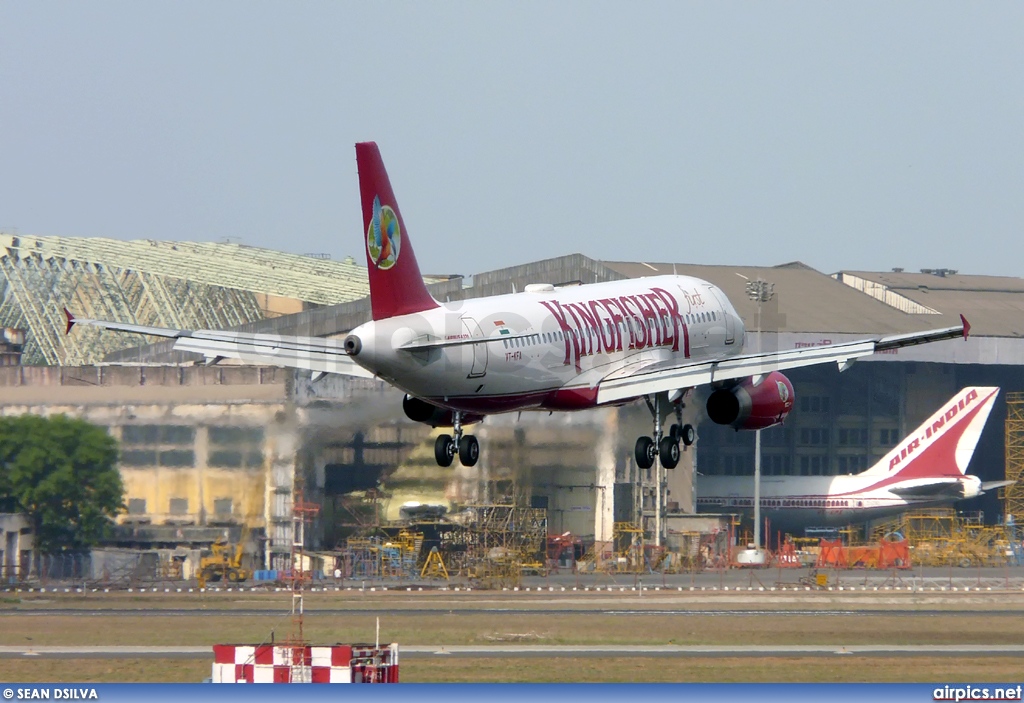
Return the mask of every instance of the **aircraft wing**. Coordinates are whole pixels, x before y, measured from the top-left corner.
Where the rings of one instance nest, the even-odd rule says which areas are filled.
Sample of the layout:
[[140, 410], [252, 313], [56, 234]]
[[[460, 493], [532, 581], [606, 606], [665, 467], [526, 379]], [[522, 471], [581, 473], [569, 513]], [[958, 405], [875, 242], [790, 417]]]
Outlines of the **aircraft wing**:
[[776, 371], [827, 363], [837, 363], [842, 371], [855, 360], [878, 352], [960, 337], [967, 338], [971, 326], [961, 314], [962, 325], [914, 333], [896, 335], [834, 345], [741, 355], [719, 361], [668, 365], [654, 364], [638, 368], [632, 367], [611, 373], [599, 382], [597, 402], [603, 404], [660, 392], [671, 391], [719, 382], [761, 375]]
[[374, 378], [372, 373], [355, 363], [346, 352], [341, 341], [316, 337], [285, 336], [270, 334], [257, 334], [212, 330], [179, 330], [74, 317], [69, 311], [65, 310], [68, 319], [67, 333], [76, 325], [94, 326], [102, 329], [175, 339], [174, 350], [202, 354], [211, 363], [224, 359], [236, 359], [248, 364], [278, 366], [310, 370], [317, 373], [331, 373], [368, 378]]

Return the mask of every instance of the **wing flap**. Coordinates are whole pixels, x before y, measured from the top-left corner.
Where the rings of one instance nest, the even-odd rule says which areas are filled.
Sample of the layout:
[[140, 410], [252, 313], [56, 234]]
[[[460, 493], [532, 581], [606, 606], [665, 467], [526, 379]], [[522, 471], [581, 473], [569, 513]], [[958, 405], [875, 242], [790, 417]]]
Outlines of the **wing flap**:
[[874, 341], [845, 344], [740, 356], [719, 362], [708, 362], [678, 366], [641, 369], [629, 375], [616, 377], [607, 377], [599, 384], [598, 403], [607, 403], [647, 394], [673, 390], [769, 373], [776, 370], [782, 370], [829, 362], [845, 363], [874, 353]]

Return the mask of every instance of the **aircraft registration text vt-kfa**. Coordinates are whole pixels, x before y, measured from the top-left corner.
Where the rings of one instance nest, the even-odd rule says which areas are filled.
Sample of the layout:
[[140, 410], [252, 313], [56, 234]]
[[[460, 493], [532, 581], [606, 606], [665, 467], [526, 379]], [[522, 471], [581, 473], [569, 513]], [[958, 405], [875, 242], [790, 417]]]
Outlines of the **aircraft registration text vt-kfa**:
[[[436, 438], [435, 457], [440, 465], [449, 466], [457, 455], [466, 467], [478, 462], [479, 441], [464, 428], [494, 413], [527, 410], [571, 411], [646, 400], [653, 416], [653, 435], [640, 437], [634, 446], [638, 466], [649, 469], [657, 456], [666, 469], [677, 466], [681, 446], [694, 442], [694, 428], [681, 420], [686, 391], [699, 386], [711, 386], [706, 412], [712, 421], [744, 430], [763, 429], [784, 421], [796, 398], [785, 369], [832, 362], [842, 369], [860, 357], [895, 348], [968, 336], [969, 326], [964, 318], [958, 326], [821, 347], [752, 354], [742, 354], [745, 325], [722, 290], [704, 280], [686, 276], [663, 276], [558, 288], [546, 283], [527, 286], [524, 292], [443, 304], [432, 298], [424, 285], [411, 242], [376, 143], [358, 143], [356, 149], [372, 317], [342, 340], [211, 330], [179, 330], [73, 317], [68, 311], [68, 332], [76, 324], [176, 339], [174, 349], [203, 354], [211, 363], [221, 359], [308, 369], [316, 374], [335, 373], [383, 379], [405, 392], [404, 411], [410, 419], [453, 430]], [[665, 434], [661, 428], [672, 414], [676, 419]]]

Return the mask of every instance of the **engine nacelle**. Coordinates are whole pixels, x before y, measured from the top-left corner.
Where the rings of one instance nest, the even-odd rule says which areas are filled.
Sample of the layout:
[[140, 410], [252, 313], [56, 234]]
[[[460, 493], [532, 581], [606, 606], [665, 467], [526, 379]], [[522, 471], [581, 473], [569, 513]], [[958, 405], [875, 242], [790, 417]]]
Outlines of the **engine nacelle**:
[[[405, 395], [403, 401], [403, 409], [407, 417], [411, 420], [429, 425], [433, 427], [453, 427], [454, 413], [451, 409], [440, 407], [416, 397], [409, 395]], [[483, 419], [483, 415], [464, 413], [462, 417], [462, 424], [467, 425], [479, 422]]]
[[707, 415], [716, 424], [732, 426], [737, 429], [750, 430], [765, 429], [781, 423], [791, 411], [796, 396], [791, 383], [787, 377], [778, 371], [769, 373], [760, 383], [754, 385], [754, 378], [748, 378], [733, 387], [718, 389], [712, 393], [707, 402]]

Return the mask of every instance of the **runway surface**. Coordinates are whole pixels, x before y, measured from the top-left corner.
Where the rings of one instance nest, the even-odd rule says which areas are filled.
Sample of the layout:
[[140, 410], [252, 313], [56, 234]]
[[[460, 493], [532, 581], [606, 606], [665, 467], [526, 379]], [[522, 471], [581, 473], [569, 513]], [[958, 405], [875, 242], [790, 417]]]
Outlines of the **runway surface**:
[[[897, 657], [925, 656], [932, 657], [961, 657], [1024, 656], [1024, 644], [1005, 645], [959, 644], [955, 645], [766, 645], [759, 646], [645, 645], [484, 645], [426, 645], [400, 646], [401, 658], [469, 657], [480, 658], [525, 658], [534, 657], [557, 658], [598, 657], [837, 657], [848, 656]], [[136, 659], [140, 658], [171, 659], [213, 659], [212, 647], [206, 646], [40, 646], [36, 647], [14, 646], [0, 646], [0, 659], [42, 658], [47, 659]]]
[[[661, 608], [636, 609], [622, 608], [607, 609], [585, 608], [567, 609], [505, 608], [389, 608], [381, 607], [313, 608], [306, 606], [305, 617], [340, 615], [377, 615], [391, 617], [453, 615], [469, 616], [480, 615], [574, 615], [637, 616], [641, 615], [682, 617], [709, 616], [810, 616], [814, 617], [883, 616], [917, 616], [924, 617], [953, 616], [1021, 616], [1024, 611], [1004, 609], [867, 609], [847, 610], [825, 609], [681, 609]], [[241, 609], [158, 609], [139, 608], [82, 609], [62, 608], [24, 608], [0, 610], [0, 616], [31, 616], [35, 617], [56, 616], [91, 617], [124, 616], [143, 617], [229, 617], [233, 616], [244, 617], [278, 616], [291, 613], [289, 608]]]

